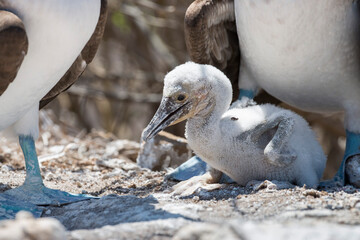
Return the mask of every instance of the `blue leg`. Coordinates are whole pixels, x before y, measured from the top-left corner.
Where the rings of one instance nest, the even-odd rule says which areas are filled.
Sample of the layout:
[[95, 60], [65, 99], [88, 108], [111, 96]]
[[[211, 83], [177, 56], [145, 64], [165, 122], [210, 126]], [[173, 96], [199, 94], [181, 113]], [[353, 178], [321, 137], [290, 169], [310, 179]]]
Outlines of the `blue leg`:
[[[77, 195], [68, 193], [63, 191], [50, 189], [44, 186], [40, 171], [40, 169], [36, 152], [34, 140], [31, 136], [23, 136], [19, 136], [19, 142], [24, 155], [26, 166], [26, 176], [25, 181], [22, 186], [6, 191], [2, 194], [0, 194], [0, 203], [3, 208], [10, 209], [13, 207], [8, 203], [15, 200], [19, 202], [13, 206], [16, 209], [21, 208], [20, 202], [23, 202], [24, 208], [27, 210], [32, 209], [34, 205], [42, 206], [47, 205], [51, 205], [60, 206], [60, 205], [94, 198], [88, 195]], [[37, 208], [34, 208], [33, 214], [38, 217]], [[6, 198], [7, 202], [1, 200]]]
[[345, 179], [345, 166], [347, 162], [348, 159], [356, 155], [360, 155], [360, 134], [357, 134], [346, 130], [346, 147], [344, 157], [340, 166], [339, 169], [335, 175], [333, 179], [326, 181], [320, 183], [319, 187], [323, 188], [335, 186], [342, 186], [346, 184]]
[[255, 96], [255, 92], [252, 90], [240, 89], [238, 100], [240, 100], [244, 97], [246, 97], [250, 99], [253, 99]]

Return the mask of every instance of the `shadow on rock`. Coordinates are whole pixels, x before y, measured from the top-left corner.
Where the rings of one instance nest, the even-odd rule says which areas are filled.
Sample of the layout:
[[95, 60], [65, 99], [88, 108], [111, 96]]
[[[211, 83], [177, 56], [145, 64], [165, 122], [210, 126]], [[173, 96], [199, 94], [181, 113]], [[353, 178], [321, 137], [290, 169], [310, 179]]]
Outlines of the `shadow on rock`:
[[93, 199], [75, 203], [59, 207], [48, 207], [42, 217], [53, 217], [59, 220], [68, 230], [83, 229], [90, 229], [99, 228], [108, 225], [114, 225], [124, 223], [140, 222], [165, 219], [180, 218], [191, 220], [186, 217], [179, 214], [173, 214], [160, 209], [156, 209], [155, 205], [159, 202], [152, 195], [145, 198], [141, 198], [131, 195], [125, 196], [109, 195], [98, 199]]

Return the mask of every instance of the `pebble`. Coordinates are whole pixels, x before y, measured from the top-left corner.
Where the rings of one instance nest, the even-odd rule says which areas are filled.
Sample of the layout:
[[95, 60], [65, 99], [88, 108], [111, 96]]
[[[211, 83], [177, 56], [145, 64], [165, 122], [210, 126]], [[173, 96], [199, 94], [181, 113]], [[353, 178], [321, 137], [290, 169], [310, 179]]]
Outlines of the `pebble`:
[[199, 196], [194, 196], [192, 199], [193, 201], [198, 202], [200, 200]]
[[303, 192], [304, 197], [305, 196], [311, 196], [315, 198], [319, 198], [321, 196], [319, 191], [318, 191], [314, 189], [310, 189]]
[[54, 180], [55, 177], [53, 173], [49, 172], [47, 173], [46, 173], [44, 178], [46, 179], [44, 180], [50, 181]]
[[8, 165], [2, 165], [1, 168], [2, 173], [3, 172], [7, 172], [14, 171], [14, 168]]

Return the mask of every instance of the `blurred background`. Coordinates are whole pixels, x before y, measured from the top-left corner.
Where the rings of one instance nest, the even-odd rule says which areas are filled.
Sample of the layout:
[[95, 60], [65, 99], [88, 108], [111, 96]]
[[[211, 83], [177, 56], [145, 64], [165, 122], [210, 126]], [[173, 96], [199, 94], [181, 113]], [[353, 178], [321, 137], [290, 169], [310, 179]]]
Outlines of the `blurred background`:
[[[60, 126], [69, 133], [74, 130], [89, 132], [93, 129], [114, 134], [118, 138], [131, 140], [139, 142], [141, 133], [154, 114], [160, 102], [164, 75], [176, 66], [189, 60], [184, 40], [183, 23], [185, 11], [193, 0], [109, 0], [109, 9], [107, 22], [103, 40], [94, 60], [88, 67], [80, 79], [67, 91], [59, 96], [46, 107], [44, 113], [53, 117]], [[328, 116], [303, 112], [293, 109], [305, 117], [316, 132], [329, 159], [324, 178], [331, 178], [340, 165], [345, 144], [345, 133], [342, 126], [343, 114]], [[184, 123], [166, 129], [177, 136], [184, 136]], [[282, 103], [282, 107], [289, 107]]]

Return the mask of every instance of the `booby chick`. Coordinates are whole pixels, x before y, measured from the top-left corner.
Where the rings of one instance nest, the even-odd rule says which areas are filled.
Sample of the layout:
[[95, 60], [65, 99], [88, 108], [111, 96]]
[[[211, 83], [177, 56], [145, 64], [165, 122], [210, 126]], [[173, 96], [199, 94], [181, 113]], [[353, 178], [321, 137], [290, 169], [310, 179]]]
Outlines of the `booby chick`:
[[42, 210], [36, 205], [59, 205], [90, 198], [83, 195], [75, 195], [45, 187], [41, 175], [35, 145], [35, 141], [39, 134], [38, 123], [39, 108], [41, 108], [74, 83], [94, 57], [103, 34], [106, 21], [107, 4], [106, 0], [34, 0], [30, 1], [16, 0], [0, 0], [0, 131], [7, 131], [18, 137], [20, 145], [24, 154], [26, 170], [26, 177], [23, 185], [0, 194], [0, 219], [11, 218], [19, 211], [24, 209], [30, 211], [37, 217], [41, 215]]
[[189, 191], [189, 187], [199, 187], [199, 182], [204, 184], [218, 182], [223, 172], [239, 184], [243, 186], [252, 180], [272, 180], [287, 181], [301, 186], [305, 184], [309, 187], [316, 187], [325, 168], [326, 158], [320, 145], [317, 141], [315, 135], [303, 118], [293, 112], [269, 104], [229, 109], [232, 98], [232, 88], [229, 79], [218, 69], [210, 65], [201, 65], [192, 62], [188, 62], [177, 67], [166, 75], [164, 81], [163, 97], [160, 106], [149, 124], [145, 129], [142, 136], [143, 141], [149, 140], [166, 127], [187, 119], [185, 134], [191, 149], [212, 168], [210, 172], [202, 176], [201, 180], [197, 177], [190, 179], [190, 184], [183, 189], [190, 193], [196, 190]]
[[332, 181], [321, 183], [325, 187], [348, 184], [360, 187], [360, 51], [360, 6], [358, 0], [332, 0], [322, 1], [300, 0], [257, 0], [194, 0], [187, 10], [185, 17], [185, 36], [188, 52], [192, 60], [197, 63], [214, 65], [228, 76], [236, 87], [240, 89], [239, 100], [235, 104], [243, 105], [250, 99], [257, 95], [259, 89], [263, 89], [269, 94], [286, 103], [302, 110], [321, 113], [344, 112], [345, 116], [344, 127], [346, 131], [346, 147], [344, 156], [338, 172]]

